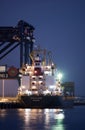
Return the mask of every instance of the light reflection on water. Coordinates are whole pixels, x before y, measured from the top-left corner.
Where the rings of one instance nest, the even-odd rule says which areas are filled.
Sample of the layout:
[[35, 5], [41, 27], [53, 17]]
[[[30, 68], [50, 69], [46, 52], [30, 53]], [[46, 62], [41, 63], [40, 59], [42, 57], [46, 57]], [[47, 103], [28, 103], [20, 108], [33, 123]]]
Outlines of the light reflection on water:
[[64, 128], [63, 121], [65, 117], [64, 112], [63, 110], [59, 109], [19, 109], [18, 112], [20, 113], [18, 113], [21, 119], [25, 121], [24, 122], [22, 129], [23, 127], [23, 130], [27, 130], [29, 128], [30, 130], [33, 129], [31, 130], [35, 129], [36, 130], [41, 129], [48, 130], [46, 129], [51, 130], [65, 130]]
[[85, 106], [78, 106], [80, 107], [75, 107], [72, 109], [63, 109], [65, 110], [57, 109], [0, 109], [0, 130], [31, 130], [85, 130]]
[[4, 109], [3, 108], [0, 112], [0, 117], [3, 118], [6, 116], [6, 110]]

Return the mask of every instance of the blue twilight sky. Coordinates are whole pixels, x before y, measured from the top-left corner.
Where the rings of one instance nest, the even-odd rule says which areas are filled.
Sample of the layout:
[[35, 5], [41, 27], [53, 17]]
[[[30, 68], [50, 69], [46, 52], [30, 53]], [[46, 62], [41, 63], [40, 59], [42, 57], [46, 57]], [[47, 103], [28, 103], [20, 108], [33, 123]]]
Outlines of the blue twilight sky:
[[[35, 29], [34, 35], [36, 39], [36, 43], [34, 44], [40, 44], [42, 48], [46, 48], [47, 50], [51, 50], [53, 55], [53, 59], [56, 64], [58, 69], [63, 72], [63, 81], [71, 81], [75, 82], [75, 91], [77, 95], [81, 95], [85, 96], [85, 0], [0, 0], [0, 26], [16, 26], [19, 20], [24, 20], [29, 23], [33, 25]], [[17, 48], [17, 49], [0, 61], [0, 65], [5, 64], [17, 66], [19, 66], [19, 48]]]

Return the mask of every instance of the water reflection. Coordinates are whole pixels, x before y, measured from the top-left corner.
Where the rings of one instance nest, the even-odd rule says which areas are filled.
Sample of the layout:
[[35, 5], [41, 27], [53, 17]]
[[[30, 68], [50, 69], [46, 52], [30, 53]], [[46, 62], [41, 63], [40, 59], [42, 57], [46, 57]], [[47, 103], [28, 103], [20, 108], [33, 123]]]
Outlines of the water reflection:
[[64, 109], [64, 111], [60, 109], [0, 109], [0, 130], [10, 130], [8, 129], [15, 130], [85, 130], [85, 116], [81, 116], [84, 115], [85, 115], [85, 107], [83, 106], [79, 106], [72, 109]]
[[65, 130], [65, 125], [63, 121], [64, 121], [65, 116], [63, 110], [61, 110], [57, 112], [54, 117], [56, 120], [56, 124], [52, 126], [52, 130]]
[[26, 129], [34, 130], [32, 129], [37, 130], [39, 129], [44, 130], [65, 130], [65, 128], [63, 123], [64, 117], [65, 119], [64, 111], [60, 109], [19, 109], [18, 112], [20, 119], [22, 119], [24, 123], [23, 124], [23, 130], [28, 130]]
[[0, 110], [0, 117], [3, 118], [6, 116], [6, 112], [8, 112], [4, 109]]

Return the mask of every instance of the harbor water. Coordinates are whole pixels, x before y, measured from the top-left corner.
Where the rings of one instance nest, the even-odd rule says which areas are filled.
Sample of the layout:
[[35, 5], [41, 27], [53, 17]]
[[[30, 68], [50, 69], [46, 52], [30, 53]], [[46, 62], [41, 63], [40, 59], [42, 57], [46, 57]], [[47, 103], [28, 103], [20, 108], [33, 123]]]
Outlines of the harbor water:
[[74, 106], [73, 108], [67, 109], [0, 109], [0, 130], [31, 130], [85, 130], [85, 106]]

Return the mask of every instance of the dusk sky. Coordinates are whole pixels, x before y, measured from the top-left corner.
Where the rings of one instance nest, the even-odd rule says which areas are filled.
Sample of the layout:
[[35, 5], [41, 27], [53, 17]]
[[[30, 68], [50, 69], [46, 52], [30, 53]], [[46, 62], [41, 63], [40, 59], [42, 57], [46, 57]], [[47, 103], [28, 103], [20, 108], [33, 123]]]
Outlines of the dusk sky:
[[[63, 73], [63, 82], [67, 81], [68, 82], [70, 81], [75, 82], [75, 89], [76, 95], [80, 95], [85, 96], [85, 0], [0, 0], [0, 26], [11, 26], [15, 27], [17, 25], [18, 21], [23, 20], [31, 24], [35, 27], [34, 36], [36, 40], [35, 44], [42, 46], [41, 47], [51, 51], [53, 55], [53, 60], [56, 64], [58, 69]], [[13, 51], [13, 52], [9, 54], [4, 58], [0, 61], [0, 65], [2, 65], [6, 64], [9, 66], [13, 65], [18, 67], [19, 65], [19, 48], [18, 48]]]

